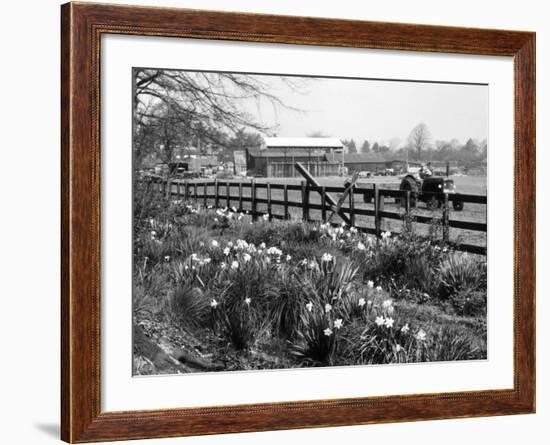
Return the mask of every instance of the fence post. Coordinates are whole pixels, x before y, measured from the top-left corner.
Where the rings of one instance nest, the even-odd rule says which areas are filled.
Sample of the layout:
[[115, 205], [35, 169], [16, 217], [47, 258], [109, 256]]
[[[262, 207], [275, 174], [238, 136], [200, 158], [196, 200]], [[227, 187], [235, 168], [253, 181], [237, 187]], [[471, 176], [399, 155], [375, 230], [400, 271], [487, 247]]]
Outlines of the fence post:
[[179, 181], [176, 184], [176, 190], [178, 201], [181, 197], [181, 185]]
[[301, 182], [302, 205], [303, 214], [302, 217], [303, 221], [305, 222], [309, 221], [309, 185], [306, 180]]
[[409, 232], [412, 228], [412, 223], [410, 215], [411, 205], [410, 198], [410, 194], [411, 194], [410, 190], [406, 190], [405, 193], [405, 202], [406, 222], [406, 227]]
[[229, 181], [226, 181], [226, 206], [229, 210], [230, 206], [230, 185]]
[[284, 211], [284, 219], [287, 220], [289, 219], [290, 215], [289, 216], [288, 197], [288, 189], [287, 184], [284, 184], [283, 187], [283, 191]]
[[327, 216], [326, 211], [327, 213], [326, 204], [326, 198], [325, 194], [326, 192], [326, 188], [327, 187], [323, 186], [321, 188], [321, 205], [322, 209], [321, 210], [322, 214], [321, 218], [323, 223], [325, 223], [327, 218]]
[[444, 193], [443, 214], [443, 241], [448, 243], [449, 239], [449, 218], [448, 197], [448, 193]]
[[187, 201], [188, 201], [189, 195], [189, 184], [187, 180], [185, 180], [184, 185], [184, 200]]
[[214, 195], [215, 193], [214, 206], [216, 208], [218, 208], [219, 204], [219, 184], [217, 178], [214, 182]]
[[271, 184], [268, 182], [266, 186], [267, 202], [267, 211], [270, 222], [272, 219], [272, 214], [271, 195]]
[[243, 188], [242, 186], [242, 182], [239, 182], [239, 187], [238, 185], [239, 191], [239, 212], [242, 212], [243, 210], [243, 199], [242, 192]]
[[251, 180], [251, 206], [252, 220], [255, 221], [257, 220], [256, 199], [256, 185], [255, 180], [253, 177]]
[[379, 207], [379, 192], [378, 185], [376, 184], [375, 183], [373, 187], [374, 191], [374, 205], [375, 233], [377, 237], [380, 237], [380, 228]]
[[355, 186], [351, 184], [351, 189], [349, 194], [349, 198], [350, 218], [350, 224], [351, 226], [355, 226], [355, 203], [354, 194]]
[[208, 204], [207, 195], [208, 187], [207, 182], [206, 180], [203, 184], [203, 202], [204, 208], [207, 208]]

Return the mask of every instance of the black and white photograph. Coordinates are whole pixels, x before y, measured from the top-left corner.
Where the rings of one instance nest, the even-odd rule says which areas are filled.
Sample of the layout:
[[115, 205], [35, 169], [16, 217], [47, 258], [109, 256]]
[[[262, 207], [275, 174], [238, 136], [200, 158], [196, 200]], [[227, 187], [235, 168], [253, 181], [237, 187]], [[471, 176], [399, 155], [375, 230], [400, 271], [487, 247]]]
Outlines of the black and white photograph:
[[133, 218], [132, 350], [134, 376], [344, 366], [359, 366], [487, 360], [487, 213], [488, 85], [413, 79], [357, 78], [185, 70], [137, 66], [132, 70]]

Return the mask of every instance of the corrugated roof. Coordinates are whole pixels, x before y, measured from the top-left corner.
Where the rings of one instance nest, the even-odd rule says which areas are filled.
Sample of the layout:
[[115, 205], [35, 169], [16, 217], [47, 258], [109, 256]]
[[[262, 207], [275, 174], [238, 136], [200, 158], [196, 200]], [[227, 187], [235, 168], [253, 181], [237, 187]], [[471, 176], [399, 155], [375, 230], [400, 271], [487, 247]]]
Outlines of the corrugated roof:
[[344, 146], [338, 138], [328, 138], [322, 137], [318, 138], [312, 137], [265, 137], [265, 143], [268, 148], [271, 147], [279, 148], [284, 147], [308, 147], [341, 148]]
[[249, 154], [256, 157], [275, 158], [284, 158], [291, 159], [294, 157], [312, 157], [310, 158], [324, 157], [326, 156], [326, 152], [322, 150], [306, 150], [298, 148], [287, 151], [285, 156], [285, 151], [278, 149], [274, 149], [258, 151], [253, 151], [255, 152], [249, 150]]

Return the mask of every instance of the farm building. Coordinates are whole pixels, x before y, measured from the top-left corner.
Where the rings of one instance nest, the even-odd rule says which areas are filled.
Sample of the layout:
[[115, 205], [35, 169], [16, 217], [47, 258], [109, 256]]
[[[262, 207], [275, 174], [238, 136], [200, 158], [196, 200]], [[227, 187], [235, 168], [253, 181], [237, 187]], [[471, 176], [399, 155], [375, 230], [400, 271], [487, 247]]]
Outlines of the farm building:
[[217, 156], [213, 155], [186, 155], [181, 157], [178, 160], [169, 164], [169, 169], [171, 174], [186, 172], [204, 173], [207, 170], [218, 169], [219, 163]]
[[387, 168], [391, 168], [391, 162], [386, 161], [384, 157], [377, 154], [365, 153], [344, 154], [344, 165], [347, 169], [349, 174], [362, 171], [368, 171], [373, 173], [383, 171]]
[[341, 154], [343, 150], [343, 145], [339, 139], [333, 138], [265, 138], [260, 149], [247, 149], [247, 168], [250, 174], [277, 177], [291, 177], [296, 175], [294, 164], [298, 162], [303, 163], [314, 176], [338, 175], [341, 164]]

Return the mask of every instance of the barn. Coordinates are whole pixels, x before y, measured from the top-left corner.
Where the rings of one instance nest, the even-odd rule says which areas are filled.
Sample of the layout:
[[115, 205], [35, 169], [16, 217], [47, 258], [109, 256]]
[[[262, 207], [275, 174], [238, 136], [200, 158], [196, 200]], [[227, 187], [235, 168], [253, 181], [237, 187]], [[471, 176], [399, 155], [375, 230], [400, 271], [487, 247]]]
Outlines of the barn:
[[356, 172], [367, 171], [373, 173], [382, 172], [391, 167], [391, 162], [389, 162], [381, 155], [374, 153], [353, 153], [344, 155], [344, 164], [347, 169], [349, 175]]
[[337, 175], [341, 166], [341, 155], [344, 146], [338, 138], [297, 138], [269, 137], [264, 139], [260, 148], [251, 148], [247, 150], [247, 168], [250, 174], [260, 176], [283, 177], [292, 177], [296, 175], [294, 164], [300, 162], [315, 176]]

